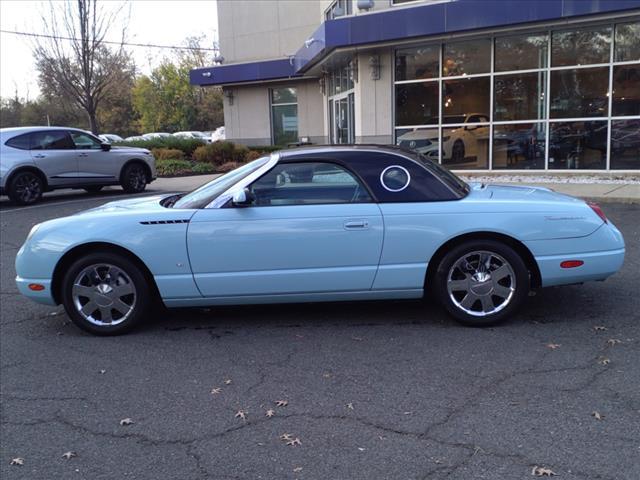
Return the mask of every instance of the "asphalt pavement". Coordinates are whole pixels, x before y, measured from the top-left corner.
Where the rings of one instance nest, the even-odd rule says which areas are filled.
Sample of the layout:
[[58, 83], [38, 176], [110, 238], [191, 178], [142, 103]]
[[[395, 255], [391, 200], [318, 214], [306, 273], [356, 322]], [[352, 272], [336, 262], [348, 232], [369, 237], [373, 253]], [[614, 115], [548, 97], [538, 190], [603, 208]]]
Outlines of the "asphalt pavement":
[[[0, 477], [4, 479], [461, 479], [526, 479], [552, 470], [561, 479], [638, 480], [640, 469], [640, 205], [608, 203], [604, 210], [625, 235], [628, 251], [623, 270], [605, 282], [538, 290], [511, 322], [495, 328], [473, 329], [459, 326], [434, 305], [422, 301], [232, 307], [175, 311], [161, 315], [129, 335], [103, 339], [85, 334], [70, 323], [61, 308], [39, 306], [16, 294], [14, 256], [33, 224], [126, 196], [114, 188], [96, 196], [77, 192], [48, 194], [42, 204], [22, 209], [0, 201], [0, 417]], [[152, 185], [152, 190], [177, 189], [172, 182]], [[10, 465], [18, 457], [24, 464]]]

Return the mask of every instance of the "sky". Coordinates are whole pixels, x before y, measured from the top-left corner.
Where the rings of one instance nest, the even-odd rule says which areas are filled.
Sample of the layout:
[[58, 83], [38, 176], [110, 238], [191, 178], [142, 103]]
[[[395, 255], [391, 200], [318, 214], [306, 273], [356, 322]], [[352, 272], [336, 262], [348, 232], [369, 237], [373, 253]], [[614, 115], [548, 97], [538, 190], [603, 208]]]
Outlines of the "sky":
[[[217, 12], [215, 0], [129, 0], [124, 7], [125, 14], [130, 11], [127, 41], [135, 43], [173, 45], [183, 45], [184, 39], [189, 36], [206, 35], [206, 39], [201, 46], [210, 48], [217, 37]], [[6, 33], [0, 33], [0, 96], [5, 97], [13, 97], [17, 91], [19, 97], [35, 99], [39, 93], [36, 70], [32, 54], [35, 39]], [[36, 0], [0, 0], [0, 29], [36, 33], [43, 33], [42, 14], [49, 11], [49, 1]], [[137, 47], [127, 47], [141, 73], [148, 74], [154, 66], [158, 65], [164, 57], [172, 55], [173, 51], [155, 48]], [[103, 0], [106, 9], [119, 6], [124, 2], [112, 0]], [[107, 39], [119, 40], [119, 28], [114, 28]], [[52, 0], [55, 6], [62, 6], [62, 0]]]

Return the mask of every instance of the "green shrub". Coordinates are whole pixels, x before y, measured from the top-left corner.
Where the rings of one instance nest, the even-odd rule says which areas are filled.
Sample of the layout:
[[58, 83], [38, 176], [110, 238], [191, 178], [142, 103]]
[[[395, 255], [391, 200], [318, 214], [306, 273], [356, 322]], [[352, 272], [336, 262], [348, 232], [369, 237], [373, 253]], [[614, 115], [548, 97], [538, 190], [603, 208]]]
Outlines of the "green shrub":
[[196, 162], [203, 162], [212, 164], [218, 166], [228, 162], [244, 162], [244, 160], [249, 151], [247, 147], [239, 145], [234, 145], [233, 143], [224, 141], [219, 141], [209, 144], [200, 146], [193, 152], [193, 157]]
[[182, 150], [170, 148], [154, 148], [150, 150], [154, 156], [157, 160], [181, 160], [185, 158], [185, 154]]
[[194, 163], [192, 167], [192, 172], [195, 174], [205, 174], [214, 173], [216, 172], [216, 168], [211, 164], [205, 163]]
[[281, 150], [284, 148], [281, 146], [276, 146], [270, 145], [268, 146], [248, 146], [249, 149], [264, 154], [270, 153]]
[[150, 150], [158, 148], [171, 149], [177, 149], [183, 151], [186, 157], [191, 157], [194, 151], [199, 147], [203, 145], [202, 141], [195, 139], [181, 138], [172, 136], [170, 137], [160, 138], [145, 140], [126, 142], [119, 142], [113, 145], [123, 146], [127, 146], [145, 148]]
[[245, 157], [245, 162], [249, 162], [257, 159], [261, 157], [265, 156], [265, 153], [254, 150], [250, 150]]
[[156, 161], [156, 170], [158, 176], [173, 176], [187, 174], [192, 172], [192, 166], [191, 162], [185, 160], [169, 159], [167, 160], [160, 160]]

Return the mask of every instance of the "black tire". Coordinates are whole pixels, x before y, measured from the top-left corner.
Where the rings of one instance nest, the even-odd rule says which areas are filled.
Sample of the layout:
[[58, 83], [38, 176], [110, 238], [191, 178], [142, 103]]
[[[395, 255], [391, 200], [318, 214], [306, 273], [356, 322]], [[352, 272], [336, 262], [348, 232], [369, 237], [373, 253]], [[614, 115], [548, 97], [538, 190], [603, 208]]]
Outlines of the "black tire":
[[[468, 326], [481, 327], [495, 325], [504, 321], [514, 314], [521, 306], [527, 297], [530, 285], [529, 272], [522, 258], [509, 245], [493, 240], [469, 240], [451, 249], [441, 260], [432, 280], [436, 296], [447, 312], [459, 322]], [[489, 269], [481, 259], [486, 259], [489, 253]], [[474, 252], [478, 252], [476, 264], [474, 262]], [[499, 278], [498, 277], [506, 272], [507, 276]], [[467, 285], [463, 287], [457, 288], [458, 285]], [[509, 267], [504, 267], [505, 262]]]
[[127, 165], [124, 169], [121, 176], [121, 185], [125, 192], [130, 193], [139, 193], [145, 190], [148, 180], [146, 168], [140, 162], [134, 162]]
[[465, 148], [463, 140], [456, 140], [452, 148], [452, 162], [456, 163], [460, 163], [464, 161], [465, 157]]
[[[97, 252], [82, 257], [75, 261], [67, 271], [62, 281], [61, 294], [63, 304], [69, 318], [81, 329], [95, 335], [104, 336], [117, 335], [125, 333], [141, 323], [152, 305], [152, 293], [144, 276], [139, 267], [133, 262], [123, 256], [109, 252]], [[130, 307], [130, 312], [126, 315], [118, 315], [113, 292], [115, 287], [127, 287], [133, 285], [133, 293], [116, 297], [122, 304]], [[92, 290], [90, 294], [100, 297], [92, 299], [81, 294], [74, 296], [74, 284], [78, 279], [80, 287]], [[91, 319], [85, 317], [79, 310], [79, 306], [86, 307], [92, 300], [96, 306], [90, 306], [86, 313]], [[102, 317], [103, 310], [108, 310], [113, 319], [112, 323]], [[88, 270], [93, 271], [92, 266], [98, 266], [95, 275], [84, 273]], [[104, 292], [106, 284], [112, 291]], [[99, 291], [101, 287], [103, 292]]]
[[14, 175], [11, 179], [7, 188], [7, 195], [13, 202], [19, 205], [30, 205], [36, 203], [41, 199], [44, 189], [44, 183], [42, 179], [37, 173], [30, 171], [22, 171]]
[[84, 189], [87, 193], [91, 193], [92, 194], [97, 193], [101, 191], [103, 187], [102, 185], [97, 185], [99, 186], [93, 186], [85, 187]]

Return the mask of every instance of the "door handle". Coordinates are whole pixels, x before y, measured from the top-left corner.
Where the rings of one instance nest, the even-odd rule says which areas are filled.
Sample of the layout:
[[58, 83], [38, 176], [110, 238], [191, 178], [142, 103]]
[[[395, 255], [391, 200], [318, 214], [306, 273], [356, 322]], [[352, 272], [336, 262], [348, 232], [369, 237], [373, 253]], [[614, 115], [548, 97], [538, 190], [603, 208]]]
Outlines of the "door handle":
[[40, 159], [42, 158], [46, 158], [46, 155], [42, 154], [37, 154], [33, 156], [35, 157], [34, 158]]
[[353, 220], [351, 221], [345, 221], [343, 225], [345, 229], [349, 230], [366, 229], [368, 228], [369, 224], [366, 220]]

